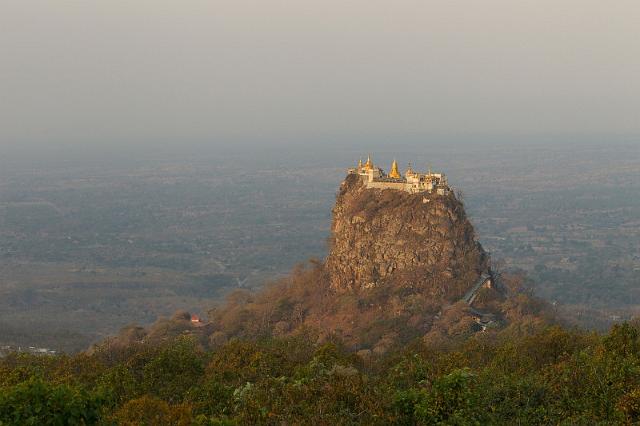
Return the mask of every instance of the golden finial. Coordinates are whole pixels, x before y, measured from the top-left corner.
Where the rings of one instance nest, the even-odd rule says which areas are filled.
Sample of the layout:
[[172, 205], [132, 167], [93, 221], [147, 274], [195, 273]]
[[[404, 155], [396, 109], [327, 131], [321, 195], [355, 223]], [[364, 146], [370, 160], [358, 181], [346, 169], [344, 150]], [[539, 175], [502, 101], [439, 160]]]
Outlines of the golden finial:
[[371, 156], [369, 155], [368, 154], [367, 160], [365, 164], [365, 168], [368, 170], [374, 169], [373, 168], [373, 164], [371, 160]]
[[360, 158], [358, 162], [358, 169], [361, 169], [363, 166], [362, 159]]
[[394, 159], [392, 164], [390, 174], [389, 172], [389, 177], [396, 179], [402, 178], [398, 170], [398, 166], [396, 160]]

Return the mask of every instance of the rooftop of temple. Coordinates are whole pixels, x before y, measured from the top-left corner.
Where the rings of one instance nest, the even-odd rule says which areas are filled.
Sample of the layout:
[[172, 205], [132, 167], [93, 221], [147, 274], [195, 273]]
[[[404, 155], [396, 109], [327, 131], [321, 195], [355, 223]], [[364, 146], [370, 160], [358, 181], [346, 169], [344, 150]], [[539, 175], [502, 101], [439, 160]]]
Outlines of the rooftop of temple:
[[430, 170], [424, 174], [413, 170], [410, 164], [404, 174], [400, 174], [397, 162], [394, 158], [392, 163], [390, 172], [388, 174], [381, 168], [375, 165], [369, 155], [365, 163], [359, 160], [357, 166], [348, 170], [348, 174], [355, 174], [360, 176], [367, 188], [386, 189], [392, 189], [415, 193], [426, 192], [430, 193], [435, 192], [442, 195], [447, 195], [450, 191], [446, 177], [444, 173], [434, 173]]

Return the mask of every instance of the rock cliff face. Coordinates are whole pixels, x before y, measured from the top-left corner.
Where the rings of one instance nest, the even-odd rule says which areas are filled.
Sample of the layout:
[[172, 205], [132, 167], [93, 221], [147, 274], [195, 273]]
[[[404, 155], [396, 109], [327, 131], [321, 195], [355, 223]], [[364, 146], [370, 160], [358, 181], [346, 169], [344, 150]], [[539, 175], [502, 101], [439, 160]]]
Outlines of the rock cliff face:
[[330, 242], [330, 253], [326, 262], [331, 288], [338, 292], [353, 291], [360, 292], [382, 287], [408, 294], [416, 292], [438, 298], [453, 300], [465, 293], [488, 267], [488, 257], [476, 240], [473, 228], [467, 218], [462, 204], [453, 194], [441, 195], [424, 193], [414, 194], [393, 190], [366, 189], [357, 175], [348, 175], [341, 186], [333, 212], [332, 235]]

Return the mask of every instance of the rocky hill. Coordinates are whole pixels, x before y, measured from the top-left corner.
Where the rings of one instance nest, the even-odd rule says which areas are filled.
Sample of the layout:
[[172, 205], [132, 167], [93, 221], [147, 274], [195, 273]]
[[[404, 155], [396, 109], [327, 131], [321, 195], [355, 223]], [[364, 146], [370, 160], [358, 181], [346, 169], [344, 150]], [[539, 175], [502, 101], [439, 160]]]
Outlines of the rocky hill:
[[443, 297], [452, 300], [459, 298], [469, 289], [482, 273], [488, 271], [488, 257], [476, 240], [473, 228], [466, 216], [462, 203], [456, 199], [453, 192], [443, 195], [425, 192], [413, 194], [402, 191], [377, 189], [366, 189], [358, 175], [350, 174], [342, 184], [333, 213], [332, 234], [330, 252], [326, 264], [330, 279], [331, 288], [337, 291], [356, 291], [382, 287], [397, 289], [403, 288], [405, 292], [418, 292], [438, 298]]
[[120, 348], [136, 341], [159, 342], [176, 335], [190, 334], [196, 336], [204, 346], [217, 347], [234, 338], [254, 339], [263, 336], [287, 336], [303, 333], [312, 334], [319, 342], [336, 339], [363, 353], [383, 353], [395, 346], [417, 338], [439, 345], [466, 338], [480, 332], [489, 334], [505, 327], [526, 324], [528, 328], [547, 321], [545, 304], [521, 291], [523, 280], [519, 277], [496, 278], [490, 268], [489, 257], [476, 240], [473, 228], [466, 216], [462, 202], [451, 192], [444, 194], [424, 192], [414, 194], [396, 190], [367, 188], [357, 175], [349, 174], [341, 185], [334, 209], [329, 251], [326, 261], [315, 260], [295, 268], [289, 276], [269, 285], [258, 294], [240, 290], [230, 294], [225, 303], [211, 310], [205, 323], [191, 324], [188, 313], [161, 320], [145, 331], [138, 328], [128, 328], [118, 337], [106, 343]]

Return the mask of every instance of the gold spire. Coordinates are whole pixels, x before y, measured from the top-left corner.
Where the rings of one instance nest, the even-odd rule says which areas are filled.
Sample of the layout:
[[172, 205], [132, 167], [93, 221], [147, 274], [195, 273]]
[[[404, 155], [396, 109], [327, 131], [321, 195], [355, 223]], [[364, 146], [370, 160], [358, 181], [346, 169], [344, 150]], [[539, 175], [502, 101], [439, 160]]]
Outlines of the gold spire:
[[390, 174], [389, 172], [389, 177], [396, 179], [402, 178], [398, 170], [398, 166], [396, 160], [394, 159], [392, 164]]
[[368, 155], [367, 160], [364, 167], [365, 167], [365, 169], [369, 170], [373, 169], [373, 163], [372, 163], [370, 155]]
[[362, 159], [360, 158], [358, 162], [358, 169], [361, 169], [363, 166]]

